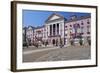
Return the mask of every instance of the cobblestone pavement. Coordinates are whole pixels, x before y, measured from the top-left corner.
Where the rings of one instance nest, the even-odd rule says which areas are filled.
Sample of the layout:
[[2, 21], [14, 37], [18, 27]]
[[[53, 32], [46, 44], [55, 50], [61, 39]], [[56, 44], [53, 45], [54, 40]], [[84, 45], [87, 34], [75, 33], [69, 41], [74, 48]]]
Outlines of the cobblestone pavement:
[[[51, 61], [57, 61], [72, 60], [77, 60], [90, 59], [91, 57], [90, 52], [91, 54], [90, 50], [91, 52], [90, 47], [91, 46], [71, 46], [69, 47], [57, 48], [55, 49], [47, 50], [36, 52], [25, 54], [23, 54], [23, 62], [36, 62]], [[46, 48], [44, 49], [50, 49], [50, 47]], [[31, 52], [32, 48], [32, 46], [30, 49]], [[42, 47], [41, 51], [43, 49]], [[28, 50], [23, 50], [26, 51]]]

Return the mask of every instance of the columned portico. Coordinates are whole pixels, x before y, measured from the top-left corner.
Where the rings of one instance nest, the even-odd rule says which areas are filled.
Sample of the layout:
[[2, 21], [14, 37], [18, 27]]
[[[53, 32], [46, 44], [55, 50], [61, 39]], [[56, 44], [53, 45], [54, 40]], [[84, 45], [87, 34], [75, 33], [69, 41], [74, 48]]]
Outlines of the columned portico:
[[50, 28], [49, 32], [48, 30], [49, 36], [55, 36], [59, 35], [59, 31], [60, 27], [59, 28], [59, 23], [55, 24], [53, 24], [49, 25], [49, 30]]
[[55, 36], [55, 24], [53, 24], [53, 36]]
[[[64, 33], [63, 35], [64, 29], [63, 31], [64, 27], [64, 17], [54, 13], [55, 14], [53, 14], [46, 20], [46, 24], [49, 28], [47, 29], [49, 29], [48, 32], [49, 35], [47, 36], [48, 40], [48, 42], [52, 45], [56, 45], [60, 44], [60, 39], [63, 41], [62, 37], [63, 39], [64, 37]], [[61, 31], [62, 29], [62, 33], [61, 35]]]

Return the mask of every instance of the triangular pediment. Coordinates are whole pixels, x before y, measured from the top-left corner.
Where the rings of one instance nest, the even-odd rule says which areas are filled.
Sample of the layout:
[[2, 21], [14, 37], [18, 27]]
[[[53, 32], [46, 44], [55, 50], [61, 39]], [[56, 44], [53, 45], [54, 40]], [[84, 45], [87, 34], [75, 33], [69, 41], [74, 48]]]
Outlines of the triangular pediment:
[[49, 21], [50, 21], [54, 20], [59, 19], [64, 17], [58, 14], [54, 13], [55, 14], [50, 15], [46, 21], [46, 22]]
[[61, 18], [60, 16], [54, 15], [48, 20], [53, 20]]

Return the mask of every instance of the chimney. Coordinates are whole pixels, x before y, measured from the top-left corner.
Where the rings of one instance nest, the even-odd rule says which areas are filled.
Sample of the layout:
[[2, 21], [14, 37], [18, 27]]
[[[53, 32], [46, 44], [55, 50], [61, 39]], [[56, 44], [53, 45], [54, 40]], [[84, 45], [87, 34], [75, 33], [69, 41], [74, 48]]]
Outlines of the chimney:
[[72, 15], [71, 18], [71, 20], [73, 20], [77, 19], [77, 16], [76, 15]]

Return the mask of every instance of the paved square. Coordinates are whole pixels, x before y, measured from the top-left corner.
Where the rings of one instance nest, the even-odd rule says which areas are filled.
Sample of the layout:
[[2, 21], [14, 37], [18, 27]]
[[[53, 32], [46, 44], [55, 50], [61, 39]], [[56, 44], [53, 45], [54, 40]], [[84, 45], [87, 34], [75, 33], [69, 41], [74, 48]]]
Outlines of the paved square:
[[81, 60], [90, 59], [91, 58], [91, 54], [89, 53], [91, 53], [91, 49], [90, 46], [76, 46], [62, 47], [63, 48], [57, 47], [51, 47], [47, 46], [49, 47], [38, 47], [40, 48], [32, 47], [24, 48], [23, 51], [23, 62], [36, 62], [51, 61], [58, 61], [73, 60]]

